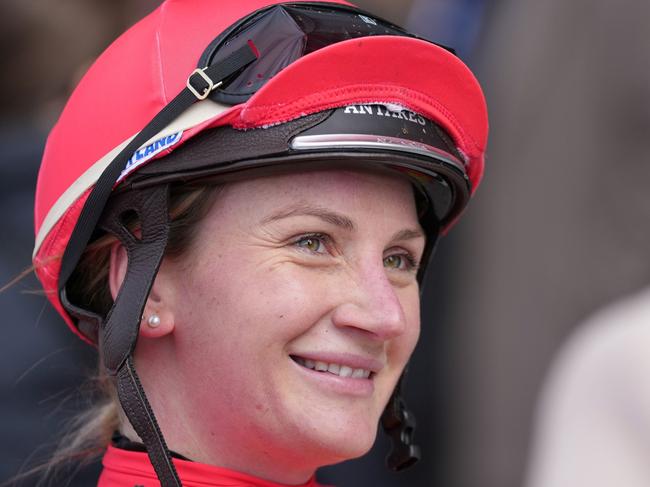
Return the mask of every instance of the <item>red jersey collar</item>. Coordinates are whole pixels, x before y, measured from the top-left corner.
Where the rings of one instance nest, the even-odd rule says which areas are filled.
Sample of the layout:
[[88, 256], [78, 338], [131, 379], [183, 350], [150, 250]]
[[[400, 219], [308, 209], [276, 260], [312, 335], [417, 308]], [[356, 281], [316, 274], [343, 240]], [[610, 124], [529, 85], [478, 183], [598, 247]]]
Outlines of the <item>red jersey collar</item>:
[[[159, 487], [160, 485], [152, 466], [146, 453], [121, 449], [109, 445], [102, 462], [104, 467], [98, 482], [98, 487]], [[173, 460], [184, 487], [289, 487], [289, 486], [264, 480], [228, 469], [174, 458]], [[328, 487], [316, 482], [315, 477], [306, 483], [296, 487]]]

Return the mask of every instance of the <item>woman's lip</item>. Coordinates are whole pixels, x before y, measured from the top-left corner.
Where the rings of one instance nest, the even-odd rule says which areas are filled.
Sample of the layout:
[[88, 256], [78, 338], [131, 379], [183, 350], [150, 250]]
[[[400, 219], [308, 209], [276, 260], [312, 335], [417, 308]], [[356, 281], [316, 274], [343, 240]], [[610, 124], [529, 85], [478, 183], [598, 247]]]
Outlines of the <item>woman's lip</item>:
[[[314, 370], [301, 365], [294, 360], [290, 359], [300, 374], [304, 376], [312, 384], [317, 384], [319, 388], [328, 391], [349, 396], [355, 396], [361, 398], [373, 396], [375, 386], [373, 378], [374, 374], [369, 378], [361, 378], [343, 377], [327, 372]], [[291, 356], [297, 356], [295, 353]]]
[[316, 362], [332, 363], [349, 367], [353, 369], [362, 369], [367, 370], [375, 374], [379, 372], [384, 367], [384, 363], [380, 360], [375, 358], [349, 353], [333, 352], [306, 352], [304, 353], [293, 353], [289, 354], [305, 360], [310, 360]]

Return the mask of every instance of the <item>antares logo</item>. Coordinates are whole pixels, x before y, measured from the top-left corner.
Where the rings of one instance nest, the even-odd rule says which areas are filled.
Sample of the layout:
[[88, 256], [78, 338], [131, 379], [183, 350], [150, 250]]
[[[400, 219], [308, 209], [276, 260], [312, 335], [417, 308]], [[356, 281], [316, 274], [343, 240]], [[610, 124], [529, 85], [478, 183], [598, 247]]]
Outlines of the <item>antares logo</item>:
[[369, 115], [390, 117], [404, 120], [424, 126], [426, 125], [426, 121], [424, 117], [414, 112], [401, 108], [394, 110], [390, 109], [383, 105], [372, 104], [374, 105], [350, 105], [345, 107], [344, 112], [346, 114]]
[[181, 139], [182, 131], [176, 133], [164, 136], [135, 151], [132, 157], [128, 161], [118, 180], [118, 182], [140, 165], [149, 160], [164, 150], [176, 144]]

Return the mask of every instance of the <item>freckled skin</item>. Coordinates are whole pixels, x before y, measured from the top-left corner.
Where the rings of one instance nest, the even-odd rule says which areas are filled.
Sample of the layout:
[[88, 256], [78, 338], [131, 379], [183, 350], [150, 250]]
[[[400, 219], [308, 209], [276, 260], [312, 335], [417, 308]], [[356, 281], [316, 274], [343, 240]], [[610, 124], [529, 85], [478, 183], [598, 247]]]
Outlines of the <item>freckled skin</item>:
[[[191, 250], [178, 261], [164, 263], [153, 287], [158, 301], [174, 324], [173, 332], [159, 340], [141, 340], [135, 353], [138, 366], [170, 447], [194, 460], [232, 468], [279, 482], [302, 483], [320, 466], [360, 456], [370, 448], [376, 435], [378, 420], [417, 341], [420, 327], [418, 286], [413, 269], [387, 267], [386, 262], [404, 262], [403, 252], [419, 258], [424, 246], [424, 237], [395, 242], [394, 234], [405, 229], [420, 229], [410, 184], [399, 177], [352, 171], [319, 171], [261, 178], [226, 185], [200, 227]], [[290, 356], [319, 352], [337, 352], [370, 356], [382, 362], [383, 368], [373, 376], [374, 391], [367, 397], [339, 393], [309, 379]], [[316, 207], [341, 215], [354, 224], [353, 231], [311, 214], [297, 214], [268, 222], [270, 216], [296, 205]], [[320, 236], [299, 240], [306, 234]]]

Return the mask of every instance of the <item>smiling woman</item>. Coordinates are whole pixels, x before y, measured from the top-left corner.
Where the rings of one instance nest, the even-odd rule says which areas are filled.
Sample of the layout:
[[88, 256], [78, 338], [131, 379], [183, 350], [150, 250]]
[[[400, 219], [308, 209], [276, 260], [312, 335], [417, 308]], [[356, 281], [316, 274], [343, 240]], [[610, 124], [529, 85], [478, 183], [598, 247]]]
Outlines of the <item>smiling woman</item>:
[[[305, 483], [319, 466], [364, 454], [374, 442], [378, 420], [417, 341], [419, 326], [419, 296], [415, 270], [405, 260], [399, 266], [392, 263], [409, 254], [416, 260], [424, 250], [424, 237], [419, 228], [411, 186], [405, 179], [365, 173], [337, 171], [321, 171], [255, 179], [226, 185], [200, 225], [186, 254], [162, 265], [152, 288], [145, 316], [159, 315], [160, 325], [143, 329], [135, 357], [141, 379], [150, 387], [149, 398], [164, 431], [171, 448], [188, 458], [294, 484]], [[116, 291], [126, 272], [126, 253], [116, 251], [110, 283]], [[177, 364], [163, 376], [158, 372], [170, 363]], [[405, 240], [405, 231], [420, 236]], [[180, 415], [186, 419], [180, 424], [173, 420]], [[135, 437], [135, 431], [125, 430], [126, 436]], [[381, 204], [387, 198], [394, 203], [388, 206]]]
[[[170, 0], [116, 41], [83, 78], [49, 138], [40, 172], [36, 200], [37, 236], [33, 262], [53, 304], [79, 337], [98, 346], [107, 393], [97, 420], [70, 441], [92, 452], [105, 450], [100, 486], [127, 485], [314, 485], [317, 468], [363, 455], [373, 445], [379, 421], [394, 441], [387, 466], [398, 471], [414, 463], [420, 455], [412, 440], [413, 422], [400, 395], [400, 381], [420, 332], [420, 283], [438, 237], [457, 219], [481, 179], [487, 124], [483, 95], [472, 74], [448, 49], [420, 39], [385, 21], [341, 2], [190, 2]], [[125, 79], [123, 72], [141, 72], [139, 84]], [[142, 70], [140, 59], [152, 59], [151, 70]], [[78, 458], [74, 447], [64, 454]], [[438, 74], [423, 77], [423, 68]]]

